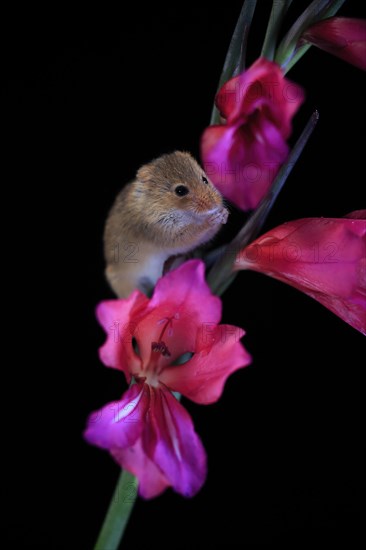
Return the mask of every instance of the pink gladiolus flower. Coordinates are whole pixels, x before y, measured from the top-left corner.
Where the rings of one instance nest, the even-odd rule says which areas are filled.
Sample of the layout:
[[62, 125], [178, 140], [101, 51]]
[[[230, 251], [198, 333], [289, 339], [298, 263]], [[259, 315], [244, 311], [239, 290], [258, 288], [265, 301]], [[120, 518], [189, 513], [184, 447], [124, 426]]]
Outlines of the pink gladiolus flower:
[[[204, 449], [188, 413], [171, 392], [179, 392], [196, 403], [207, 404], [219, 400], [225, 381], [232, 372], [249, 364], [251, 359], [239, 340], [245, 334], [240, 328], [228, 325], [219, 325], [221, 314], [221, 299], [212, 295], [204, 279], [204, 264], [192, 259], [159, 280], [151, 300], [136, 289], [129, 298], [102, 302], [97, 309], [97, 317], [109, 336], [100, 351], [100, 357], [104, 364], [123, 371], [129, 383], [133, 377], [136, 382], [126, 391], [121, 400], [107, 405], [90, 417], [85, 434], [87, 441], [108, 450], [120, 465], [138, 477], [140, 494], [147, 499], [156, 496], [169, 486], [185, 496], [193, 496], [203, 485], [206, 474], [206, 457]], [[177, 365], [177, 359], [188, 352], [193, 355], [185, 364]]]
[[291, 120], [305, 98], [302, 88], [285, 78], [280, 66], [261, 57], [248, 69], [238, 76], [230, 80], [221, 88], [216, 97], [216, 105], [222, 116], [227, 121], [223, 124], [210, 126], [205, 130], [201, 139], [201, 157], [207, 173], [213, 182], [226, 198], [243, 210], [254, 209], [268, 190], [282, 163], [286, 160], [289, 150], [286, 140], [291, 135]]
[[356, 329], [366, 335], [366, 210], [352, 213], [348, 218], [308, 218], [286, 223], [261, 236], [237, 255], [235, 269], [249, 269], [261, 272], [284, 282], [304, 292], [318, 301]]
[[329, 53], [334, 55], [363, 70], [366, 70], [366, 20], [351, 18], [334, 17], [317, 22], [306, 31], [301, 37], [306, 41]]

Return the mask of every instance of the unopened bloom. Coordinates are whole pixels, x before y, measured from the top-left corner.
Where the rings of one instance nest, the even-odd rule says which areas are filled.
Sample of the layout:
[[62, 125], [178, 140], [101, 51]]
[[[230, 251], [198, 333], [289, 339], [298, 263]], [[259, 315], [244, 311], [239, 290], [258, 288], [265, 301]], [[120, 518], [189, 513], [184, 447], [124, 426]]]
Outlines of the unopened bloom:
[[353, 212], [348, 218], [315, 218], [301, 219], [283, 224], [261, 236], [239, 253], [236, 260], [235, 269], [249, 269], [261, 272], [286, 283], [302, 291], [315, 299], [356, 329], [366, 334], [366, 211]]
[[[123, 371], [129, 383], [132, 378], [136, 381], [125, 393], [120, 401], [108, 404], [90, 417], [85, 435], [87, 441], [108, 450], [120, 465], [138, 477], [140, 494], [146, 498], [154, 497], [170, 486], [185, 496], [192, 496], [201, 488], [206, 476], [206, 454], [188, 413], [171, 392], [179, 392], [196, 403], [207, 404], [219, 399], [226, 379], [233, 371], [250, 364], [250, 356], [239, 341], [244, 333], [239, 327], [218, 324], [221, 317], [221, 300], [212, 294], [204, 279], [204, 264], [196, 259], [187, 262], [158, 281], [151, 299], [135, 290], [129, 298], [102, 302], [97, 309], [98, 319], [108, 334], [106, 342], [99, 352], [103, 364]], [[192, 357], [186, 362], [177, 366], [177, 361], [185, 354]]]
[[264, 58], [260, 58], [249, 68], [238, 76], [230, 80], [221, 88], [216, 97], [216, 105], [225, 123], [211, 126], [205, 130], [201, 139], [201, 157], [207, 173], [213, 182], [226, 198], [243, 210], [254, 209], [266, 193], [283, 162], [287, 159], [289, 148], [286, 142], [291, 133], [291, 120], [305, 98], [301, 87], [285, 78], [279, 65]]
[[363, 70], [366, 70], [366, 20], [353, 18], [332, 17], [316, 23], [306, 30], [302, 37], [302, 40], [310, 43], [315, 46], [348, 62]]

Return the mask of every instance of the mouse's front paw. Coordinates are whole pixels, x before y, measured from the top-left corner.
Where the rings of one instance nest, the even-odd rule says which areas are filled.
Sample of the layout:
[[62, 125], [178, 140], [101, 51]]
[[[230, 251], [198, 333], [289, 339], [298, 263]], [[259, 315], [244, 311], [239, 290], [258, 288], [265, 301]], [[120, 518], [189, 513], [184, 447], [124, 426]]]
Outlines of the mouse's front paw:
[[228, 217], [229, 212], [228, 211], [225, 207], [219, 207], [215, 212], [211, 214], [209, 220], [209, 224], [213, 226], [224, 224], [226, 224]]

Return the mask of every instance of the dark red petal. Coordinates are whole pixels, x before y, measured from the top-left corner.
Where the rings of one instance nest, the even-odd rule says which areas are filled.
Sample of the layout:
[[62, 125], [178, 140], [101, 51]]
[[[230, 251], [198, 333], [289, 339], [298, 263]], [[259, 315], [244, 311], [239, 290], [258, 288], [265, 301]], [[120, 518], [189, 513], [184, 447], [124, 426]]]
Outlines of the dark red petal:
[[303, 39], [323, 50], [340, 58], [349, 63], [354, 65], [363, 70], [366, 70], [366, 20], [361, 19], [334, 17], [316, 23], [308, 29], [303, 35]]
[[339, 219], [309, 218], [286, 223], [270, 231], [246, 247], [237, 257], [236, 269], [250, 269], [262, 272], [293, 286], [311, 296], [359, 331], [366, 334], [366, 221], [361, 219]]
[[279, 65], [264, 58], [260, 58], [250, 67], [240, 75], [227, 82], [220, 90], [216, 99], [216, 103], [221, 113], [226, 120], [226, 124], [208, 127], [202, 135], [201, 144], [201, 157], [207, 173], [223, 195], [243, 210], [254, 209], [266, 193], [278, 171], [279, 167], [287, 159], [288, 147], [285, 140], [290, 136], [292, 119], [304, 99], [304, 93], [301, 87], [285, 78], [282, 70]]
[[215, 103], [220, 113], [223, 118], [228, 119], [232, 114], [236, 112], [239, 100], [240, 84], [240, 75], [231, 79], [224, 84], [221, 88], [217, 94], [215, 99]]
[[366, 219], [366, 210], [360, 210], [352, 212], [345, 216], [345, 218], [358, 219]]
[[304, 100], [304, 91], [300, 86], [285, 77], [279, 65], [264, 58], [259, 58], [252, 66], [238, 76], [228, 81], [220, 90], [216, 98], [216, 104], [222, 116], [226, 119], [228, 126], [239, 121], [243, 124], [247, 124], [250, 115], [259, 110], [266, 108], [271, 120], [277, 127], [284, 139], [288, 138], [291, 132], [291, 122], [292, 118]]

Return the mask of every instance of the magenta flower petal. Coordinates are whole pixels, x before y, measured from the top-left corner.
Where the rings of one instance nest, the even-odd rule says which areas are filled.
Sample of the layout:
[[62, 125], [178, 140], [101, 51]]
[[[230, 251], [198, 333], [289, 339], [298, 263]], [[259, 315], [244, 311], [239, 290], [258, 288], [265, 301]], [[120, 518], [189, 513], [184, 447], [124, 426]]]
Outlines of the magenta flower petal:
[[[359, 331], [366, 334], [366, 223], [365, 219], [344, 218], [340, 219], [310, 218], [286, 223], [261, 236], [242, 251], [237, 258], [236, 269], [248, 269], [259, 271], [289, 284], [311, 296]], [[365, 217], [365, 212], [358, 211], [357, 215]]]
[[208, 127], [204, 132], [201, 139], [201, 155], [207, 173], [213, 182], [227, 198], [244, 211], [255, 208], [268, 190], [281, 165], [288, 157], [288, 147], [286, 141], [291, 133], [291, 121], [305, 97], [302, 88], [285, 78], [281, 69], [276, 63], [260, 58], [248, 69], [240, 75], [227, 82], [220, 90], [216, 98], [216, 104], [224, 120], [225, 124]]
[[[258, 139], [253, 139], [251, 135], [245, 133], [240, 125], [229, 128], [214, 126], [207, 128], [203, 134], [201, 143], [206, 149], [206, 170], [210, 177], [222, 191], [227, 199], [244, 211], [253, 209], [258, 205], [259, 199], [264, 196], [283, 162], [287, 159], [288, 147], [279, 130], [270, 121], [260, 120], [257, 125], [256, 135]], [[226, 159], [221, 164], [217, 164], [217, 159]], [[212, 147], [207, 147], [207, 142], [213, 142]], [[241, 187], [245, 180], [245, 192]], [[219, 179], [222, 186], [217, 183]], [[215, 172], [216, 177], [212, 178]], [[243, 192], [239, 192], [241, 188]]]
[[251, 357], [240, 342], [240, 338], [245, 334], [243, 330], [231, 325], [215, 325], [208, 323], [199, 332], [195, 355], [186, 363], [179, 366], [173, 366], [164, 370], [161, 376], [161, 381], [173, 390], [179, 392], [194, 402], [204, 404], [216, 402], [221, 396], [226, 380], [233, 372], [250, 364]]
[[157, 465], [174, 489], [181, 494], [188, 497], [195, 495], [203, 485], [206, 477], [206, 454], [202, 444], [194, 429], [190, 416], [184, 408], [169, 391], [157, 390], [153, 392], [151, 407], [149, 413], [149, 419], [150, 429], [143, 432], [143, 446], [148, 456]]
[[145, 415], [149, 402], [149, 393], [143, 384], [135, 384], [127, 390], [123, 397], [120, 401], [111, 402], [101, 409], [93, 413], [89, 418], [87, 428], [84, 434], [85, 439], [90, 443], [106, 449], [121, 448], [125, 448], [133, 445], [140, 436], [143, 429]]
[[205, 270], [204, 263], [199, 260], [190, 260], [181, 265], [180, 267], [168, 273], [163, 277], [159, 279], [149, 304], [149, 309], [161, 307], [166, 303], [170, 303], [175, 308], [180, 310], [183, 315], [189, 315], [195, 318], [196, 322], [200, 322], [202, 318], [209, 317], [212, 322], [218, 322], [221, 317], [221, 300], [217, 297], [213, 295], [205, 280]]
[[366, 70], [366, 20], [353, 18], [332, 17], [328, 19], [318, 22], [305, 31], [302, 37], [306, 41], [327, 52], [334, 55], [351, 64], [363, 70]]
[[[196, 340], [197, 328], [206, 322], [218, 323], [221, 317], [221, 300], [212, 294], [204, 278], [204, 263], [198, 260], [190, 260], [185, 263], [175, 270], [168, 273], [158, 281], [151, 299], [144, 315], [140, 320], [135, 334], [143, 361], [148, 361], [151, 353], [151, 342], [158, 341], [166, 325], [166, 329], [162, 337], [171, 355], [161, 359], [161, 365], [171, 363], [178, 357], [188, 351], [194, 351]], [[145, 338], [148, 333], [150, 338]]]
[[136, 324], [134, 320], [138, 313], [148, 302], [148, 298], [137, 290], [132, 293], [128, 299], [111, 300], [102, 302], [99, 304], [96, 311], [98, 320], [105, 330], [108, 336], [106, 341], [99, 351], [101, 361], [107, 366], [121, 370], [125, 373], [128, 383], [131, 379], [131, 372], [140, 367], [141, 361], [134, 351], [132, 345], [133, 332], [135, 328]]
[[[194, 260], [185, 263], [159, 280], [151, 300], [137, 291], [126, 300], [115, 300], [101, 303], [97, 311], [99, 319], [107, 333], [107, 339], [99, 355], [106, 365], [122, 370], [130, 381], [133, 375], [136, 382], [125, 394], [121, 401], [111, 403], [90, 417], [85, 434], [87, 441], [108, 450], [121, 466], [138, 476], [141, 495], [148, 499], [158, 495], [168, 486], [172, 486], [176, 491], [186, 496], [192, 496], [201, 488], [206, 476], [206, 455], [200, 439], [195, 432], [191, 418], [171, 392], [177, 388], [182, 389], [187, 396], [200, 403], [213, 402], [219, 398], [226, 379], [230, 373], [249, 363], [250, 359], [239, 340], [243, 333], [240, 328], [218, 325], [221, 317], [221, 300], [212, 294], [204, 278], [204, 265], [202, 261]], [[176, 366], [176, 360], [188, 352], [192, 352], [193, 358], [180, 367]]]
[[122, 468], [127, 470], [137, 477], [139, 481], [138, 489], [139, 495], [146, 499], [151, 499], [161, 494], [170, 484], [157, 466], [147, 456], [142, 447], [141, 439], [138, 439], [134, 445], [125, 449], [112, 449], [111, 453], [115, 460], [120, 464]]
[[264, 111], [265, 118], [273, 121], [281, 131], [283, 138], [288, 138], [291, 133], [291, 121], [304, 99], [304, 91], [300, 86], [285, 77], [279, 65], [264, 58], [259, 58], [252, 66], [238, 76], [225, 83], [217, 94], [215, 102], [222, 116], [229, 122], [243, 121], [247, 124], [249, 116]]

